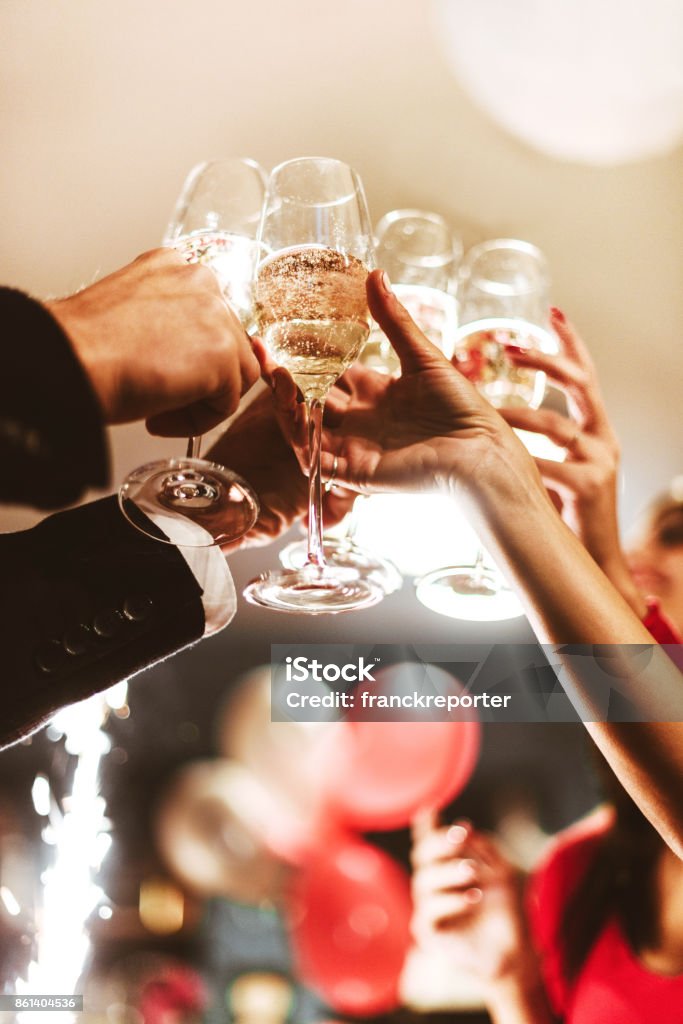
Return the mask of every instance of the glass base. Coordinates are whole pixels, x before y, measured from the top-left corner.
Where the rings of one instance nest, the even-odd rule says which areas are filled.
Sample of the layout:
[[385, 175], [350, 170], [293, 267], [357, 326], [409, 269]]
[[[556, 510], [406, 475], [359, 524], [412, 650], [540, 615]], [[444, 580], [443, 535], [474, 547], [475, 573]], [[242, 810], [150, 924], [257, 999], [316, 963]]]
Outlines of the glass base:
[[[382, 559], [345, 538], [332, 538], [324, 537], [324, 556], [329, 568], [333, 571], [337, 569], [350, 569], [361, 579], [368, 580], [382, 589], [386, 596], [402, 588], [403, 579], [397, 568], [388, 560]], [[279, 554], [280, 563], [288, 570], [299, 570], [304, 566], [308, 554], [306, 541], [295, 541], [286, 546]]]
[[369, 579], [362, 579], [352, 570], [332, 568], [318, 569], [314, 565], [297, 570], [284, 570], [265, 573], [249, 583], [243, 592], [245, 599], [252, 604], [282, 612], [313, 614], [332, 614], [372, 607], [384, 598], [385, 592], [380, 586]]
[[419, 601], [433, 611], [452, 618], [470, 621], [500, 621], [522, 616], [524, 612], [518, 598], [493, 571], [467, 566], [451, 566], [434, 570], [416, 581], [416, 595]]
[[136, 528], [153, 539], [183, 547], [206, 547], [234, 542], [245, 534], [254, 526], [259, 514], [258, 500], [250, 485], [243, 479], [219, 464], [196, 458], [186, 457], [149, 463], [135, 470], [126, 478], [119, 491], [119, 504], [124, 515]]

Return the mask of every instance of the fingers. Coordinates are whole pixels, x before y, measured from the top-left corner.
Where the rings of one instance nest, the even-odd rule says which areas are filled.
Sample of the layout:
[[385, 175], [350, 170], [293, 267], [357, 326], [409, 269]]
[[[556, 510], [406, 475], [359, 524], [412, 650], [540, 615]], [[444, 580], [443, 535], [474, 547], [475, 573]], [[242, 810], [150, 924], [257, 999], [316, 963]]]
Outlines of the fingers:
[[323, 495], [323, 517], [326, 525], [333, 526], [342, 521], [347, 514], [351, 511], [354, 503], [358, 496], [356, 492], [344, 489], [340, 487], [333, 487]]
[[532, 370], [543, 372], [557, 385], [564, 389], [583, 387], [586, 383], [586, 374], [583, 368], [566, 356], [562, 355], [545, 353], [535, 348], [524, 348], [513, 345], [505, 345], [505, 352], [510, 361], [517, 366]]
[[478, 887], [472, 887], [460, 893], [439, 893], [423, 899], [417, 909], [413, 923], [413, 927], [416, 937], [423, 937], [435, 929], [442, 928], [455, 923], [465, 915], [469, 914], [482, 901], [483, 893]]
[[550, 314], [551, 326], [559, 338], [563, 351], [571, 358], [586, 369], [594, 371], [593, 363], [587, 348], [574, 326], [567, 320], [563, 312], [558, 307], [551, 307]]
[[418, 869], [433, 862], [443, 860], [450, 860], [455, 856], [459, 856], [472, 832], [471, 825], [467, 822], [461, 821], [449, 827], [433, 830], [427, 833], [414, 844], [411, 855], [411, 860], [414, 868]]
[[273, 360], [263, 342], [257, 335], [251, 338], [252, 348], [260, 366], [262, 376], [267, 383], [272, 384], [272, 372], [279, 367]]
[[146, 424], [148, 431], [155, 436], [166, 437], [186, 437], [203, 435], [228, 417], [237, 406], [237, 402], [233, 402], [231, 393], [230, 402], [213, 406], [210, 402], [204, 401], [196, 402], [179, 409], [162, 412], [148, 418]]
[[544, 435], [557, 445], [563, 448], [571, 445], [577, 435], [577, 425], [575, 421], [555, 411], [547, 409], [505, 408], [498, 410], [501, 415], [511, 427]]
[[442, 352], [425, 337], [391, 290], [386, 274], [380, 270], [375, 270], [368, 276], [367, 283], [368, 302], [371, 313], [393, 346], [400, 360], [403, 373], [414, 372], [427, 367], [447, 362]]
[[411, 831], [413, 843], [416, 844], [424, 839], [437, 828], [438, 822], [438, 811], [435, 809], [423, 809], [414, 816], [411, 823]]
[[132, 264], [144, 272], [150, 272], [163, 267], [179, 267], [186, 266], [187, 262], [180, 252], [172, 246], [160, 246], [145, 252], [136, 257]]
[[295, 450], [300, 458], [308, 443], [308, 426], [305, 405], [298, 401], [298, 388], [288, 371], [281, 367], [275, 366], [269, 374], [276, 414], [281, 429], [285, 437]]
[[587, 348], [575, 328], [556, 307], [551, 307], [551, 324], [560, 341], [561, 351], [560, 355], [550, 355], [535, 349], [525, 349], [515, 346], [506, 346], [506, 353], [511, 362], [518, 366], [546, 373], [555, 386], [566, 393], [571, 412], [579, 420], [581, 427], [588, 428], [609, 438], [612, 432], [602, 397], [595, 368]]
[[245, 331], [243, 335], [238, 339], [237, 350], [241, 381], [240, 390], [240, 396], [243, 396], [256, 382], [260, 377], [261, 373], [260, 366], [253, 349], [249, 338]]
[[477, 861], [472, 858], [457, 858], [423, 866], [413, 875], [413, 892], [415, 897], [426, 896], [440, 892], [454, 892], [480, 885], [481, 873]]

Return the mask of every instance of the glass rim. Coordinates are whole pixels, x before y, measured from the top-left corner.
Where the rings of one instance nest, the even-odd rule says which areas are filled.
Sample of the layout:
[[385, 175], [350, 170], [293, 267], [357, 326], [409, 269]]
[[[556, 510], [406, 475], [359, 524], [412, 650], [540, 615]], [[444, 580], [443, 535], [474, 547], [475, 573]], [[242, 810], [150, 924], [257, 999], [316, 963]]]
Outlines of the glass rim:
[[186, 175], [162, 239], [162, 246], [174, 245], [183, 236], [182, 227], [182, 213], [188, 210], [193, 190], [201, 177], [209, 168], [222, 164], [234, 163], [247, 166], [257, 173], [261, 183], [264, 197], [266, 190], [268, 176], [264, 168], [253, 157], [219, 157], [201, 161], [194, 165]]
[[302, 156], [290, 158], [274, 166], [270, 172], [269, 179], [271, 179], [284, 168], [297, 163], [310, 162], [316, 162], [334, 164], [346, 168], [351, 171], [355, 177], [359, 177], [354, 168], [347, 162], [338, 158], [326, 156], [313, 155], [309, 156]]
[[[352, 190], [343, 196], [338, 196], [330, 200], [317, 200], [303, 201], [300, 197], [295, 200], [301, 207], [321, 208], [339, 206], [357, 199], [359, 203], [359, 210], [362, 220], [366, 223], [369, 248], [372, 254], [371, 264], [374, 259], [374, 238], [368, 203], [363, 181], [358, 171], [348, 163], [335, 157], [319, 156], [302, 156], [288, 159], [273, 167], [266, 182], [260, 219], [256, 235], [257, 241], [263, 242], [264, 228], [269, 215], [269, 200], [278, 193], [273, 187], [274, 178], [284, 169], [296, 164], [311, 163], [316, 162], [341, 168], [348, 172], [351, 178]], [[286, 196], [283, 201], [288, 201]]]
[[442, 215], [435, 211], [430, 211], [413, 208], [399, 208], [401, 209], [390, 210], [382, 216], [375, 227], [375, 234], [378, 234], [383, 225], [390, 225], [399, 220], [411, 218], [427, 220], [445, 228], [452, 238], [453, 233], [447, 220]]
[[525, 240], [506, 237], [489, 239], [479, 242], [469, 248], [464, 257], [463, 264], [468, 266], [478, 257], [496, 249], [505, 249], [520, 252], [533, 257], [547, 270], [548, 261], [544, 253], [536, 244]]
[[[415, 208], [403, 208], [389, 211], [380, 218], [373, 231], [373, 239], [375, 250], [386, 247], [388, 252], [391, 247], [387, 246], [382, 236], [388, 228], [402, 220], [414, 219], [424, 221], [444, 230], [448, 240], [448, 245], [437, 252], [419, 258], [419, 266], [429, 269], [436, 270], [453, 265], [453, 274], [457, 273], [457, 269], [463, 261], [464, 247], [461, 237], [455, 233], [444, 216], [435, 211], [422, 210]], [[418, 262], [398, 252], [393, 252], [393, 258], [399, 263], [409, 267], [418, 267]]]
[[193, 178], [201, 173], [208, 168], [216, 165], [232, 163], [247, 165], [257, 172], [264, 182], [267, 180], [268, 174], [260, 163], [252, 157], [228, 156], [223, 157], [214, 157], [203, 160], [195, 164], [186, 175], [185, 182], [189, 182]]

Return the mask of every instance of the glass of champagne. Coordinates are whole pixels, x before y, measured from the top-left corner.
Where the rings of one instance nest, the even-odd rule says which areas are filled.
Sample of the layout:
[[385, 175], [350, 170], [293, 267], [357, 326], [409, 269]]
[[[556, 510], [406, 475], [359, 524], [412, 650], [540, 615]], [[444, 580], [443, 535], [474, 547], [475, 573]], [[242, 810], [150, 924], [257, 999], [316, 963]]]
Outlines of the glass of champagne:
[[[544, 398], [546, 383], [545, 374], [516, 366], [507, 358], [506, 345], [556, 352], [557, 346], [548, 322], [549, 276], [546, 260], [541, 251], [529, 242], [513, 239], [493, 239], [474, 246], [467, 254], [460, 273], [460, 324], [455, 339], [456, 363], [494, 407], [539, 407]], [[450, 617], [485, 621], [503, 620], [524, 614], [521, 605], [498, 571], [486, 561], [485, 551], [479, 546], [473, 564], [441, 567], [432, 571], [415, 582], [418, 599], [429, 608]]]
[[[437, 213], [409, 209], [391, 211], [382, 218], [375, 231], [377, 264], [387, 270], [393, 289], [425, 334], [451, 358], [457, 326], [457, 304], [455, 296], [458, 266], [462, 256], [462, 245], [443, 218]], [[326, 559], [331, 566], [352, 567], [362, 576], [377, 581], [387, 595], [400, 588], [403, 580], [398, 568], [389, 560], [358, 544], [355, 538], [358, 528], [363, 526], [363, 514], [373, 499], [368, 496], [359, 496], [346, 520], [344, 534], [324, 537]], [[400, 372], [399, 360], [385, 335], [375, 324], [357, 361], [383, 374], [396, 375]], [[306, 557], [305, 545], [297, 540], [280, 552], [280, 561], [288, 568], [298, 568]]]
[[368, 270], [373, 264], [372, 234], [362, 183], [350, 166], [329, 158], [308, 157], [287, 161], [273, 170], [268, 183], [259, 238], [263, 248], [254, 287], [256, 321], [259, 334], [273, 360], [289, 371], [305, 398], [309, 427], [309, 488], [307, 557], [300, 569], [268, 571], [250, 583], [243, 593], [251, 603], [285, 612], [334, 613], [372, 606], [385, 596], [381, 587], [370, 578], [364, 578], [352, 567], [326, 565], [322, 533], [321, 433], [324, 402], [330, 387], [359, 354], [369, 334], [370, 320], [365, 287]]
[[550, 353], [557, 353], [557, 344], [548, 324], [549, 274], [544, 254], [534, 244], [516, 239], [493, 239], [479, 244], [470, 249], [462, 265], [459, 293], [460, 301], [460, 324], [455, 341], [455, 355], [463, 371], [492, 405], [498, 408], [514, 406], [539, 408], [545, 393], [545, 374], [515, 366], [506, 356], [505, 346], [510, 345], [525, 348], [537, 348]]
[[[375, 229], [377, 264], [386, 270], [392, 283], [392, 289], [423, 332], [448, 358], [452, 358], [458, 322], [458, 311], [456, 295], [459, 266], [464, 252], [460, 239], [454, 235], [445, 219], [436, 212], [409, 209], [392, 210], [382, 218]], [[360, 358], [362, 363], [384, 373], [397, 374], [400, 369], [399, 361], [388, 340], [381, 330], [375, 325]]]
[[[257, 163], [248, 159], [225, 159], [198, 164], [186, 179], [162, 244], [174, 247], [191, 263], [200, 262], [210, 267], [218, 278], [223, 294], [248, 331], [253, 325], [252, 283], [259, 250], [256, 239], [265, 189], [265, 175]], [[200, 458], [201, 437], [189, 438], [186, 456], [152, 462], [140, 467], [127, 476], [120, 489], [119, 500], [123, 513], [135, 527], [155, 539], [188, 547], [205, 547], [234, 541], [251, 529], [258, 516], [258, 500], [248, 483], [225, 467]]]

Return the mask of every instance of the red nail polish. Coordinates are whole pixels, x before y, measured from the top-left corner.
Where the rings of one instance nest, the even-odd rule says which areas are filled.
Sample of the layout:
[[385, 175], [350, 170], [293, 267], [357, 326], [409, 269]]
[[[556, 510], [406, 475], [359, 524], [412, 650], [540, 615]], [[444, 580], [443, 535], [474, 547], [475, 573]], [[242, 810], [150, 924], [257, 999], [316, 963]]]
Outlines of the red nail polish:
[[517, 345], [506, 343], [504, 346], [505, 351], [511, 354], [516, 355], [525, 355], [526, 351], [524, 348]]
[[550, 311], [553, 318], [562, 323], [566, 323], [566, 319], [564, 314], [559, 308], [555, 307], [551, 307]]

